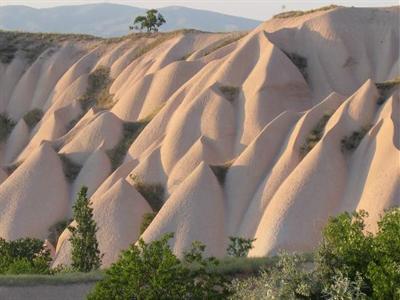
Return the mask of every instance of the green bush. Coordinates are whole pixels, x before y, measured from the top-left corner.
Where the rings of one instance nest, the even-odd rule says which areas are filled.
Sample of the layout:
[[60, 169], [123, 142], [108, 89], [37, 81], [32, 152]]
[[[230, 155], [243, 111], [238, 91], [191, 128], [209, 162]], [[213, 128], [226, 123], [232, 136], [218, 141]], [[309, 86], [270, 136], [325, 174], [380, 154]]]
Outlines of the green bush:
[[12, 241], [7, 241], [1, 238], [0, 239], [0, 274], [50, 274], [50, 265], [51, 259], [49, 251], [44, 248], [44, 242], [41, 240], [29, 238], [19, 239]]
[[357, 282], [361, 280], [364, 284], [360, 291], [375, 299], [394, 299], [400, 297], [400, 208], [395, 208], [386, 212], [378, 223], [378, 231], [375, 236], [365, 230], [365, 223], [364, 219], [368, 216], [366, 212], [362, 211], [352, 214], [346, 213], [342, 214], [337, 217], [330, 220], [323, 233], [323, 239], [317, 255], [317, 268], [319, 275], [324, 283], [333, 284], [332, 279], [338, 273], [342, 274], [353, 282]]
[[162, 184], [158, 183], [149, 183], [143, 182], [141, 178], [135, 174], [131, 174], [130, 176], [133, 182], [133, 184], [137, 191], [144, 197], [155, 212], [159, 211], [163, 205], [164, 201], [165, 190]]
[[331, 116], [330, 114], [324, 114], [323, 116], [316, 125], [307, 137], [305, 143], [301, 146], [300, 150], [300, 154], [301, 158], [304, 158], [315, 146], [321, 139], [323, 135], [325, 127], [327, 123]]
[[145, 231], [147, 228], [151, 223], [157, 214], [157, 212], [153, 212], [149, 213], [145, 213], [142, 218], [142, 222], [140, 228], [140, 235], [142, 235]]
[[77, 271], [82, 272], [88, 272], [99, 269], [101, 265], [101, 258], [96, 233], [98, 229], [96, 223], [93, 219], [93, 210], [90, 206], [89, 200], [87, 197], [87, 187], [83, 186], [78, 194], [78, 198], [73, 206], [73, 215], [76, 222], [76, 226], [69, 226], [68, 228], [71, 233], [71, 236], [69, 240], [71, 243], [72, 249], [71, 253], [72, 257], [72, 268]]
[[230, 287], [232, 294], [231, 299], [308, 299], [315, 294], [315, 289], [314, 276], [312, 271], [307, 271], [304, 266], [307, 261], [304, 256], [297, 254], [290, 254], [283, 252], [278, 255], [278, 260], [276, 264], [270, 268], [262, 271], [258, 277], [252, 277], [242, 280], [234, 279]]
[[42, 110], [38, 109], [33, 109], [25, 114], [23, 118], [25, 122], [28, 126], [30, 128], [32, 128], [42, 119], [43, 115], [43, 114]]
[[318, 299], [400, 299], [400, 208], [393, 208], [384, 214], [378, 224], [378, 232], [374, 235], [365, 231], [365, 220], [367, 213], [363, 211], [351, 213], [345, 213], [330, 219], [323, 231], [321, 244], [317, 250], [314, 263], [310, 263], [306, 256], [284, 254], [279, 255], [277, 263], [262, 271], [258, 277], [252, 277], [242, 280], [235, 279], [230, 287], [233, 294], [232, 299], [297, 299], [301, 298]]
[[142, 239], [122, 253], [118, 261], [111, 266], [106, 272], [104, 280], [100, 281], [88, 296], [88, 300], [107, 299], [121, 300], [134, 299], [222, 299], [227, 295], [226, 282], [222, 276], [211, 273], [207, 270], [207, 266], [217, 264], [216, 260], [212, 258], [207, 259], [203, 258], [204, 245], [197, 242], [194, 243], [191, 251], [185, 253], [182, 261], [177, 258], [173, 253], [168, 244], [169, 239], [173, 237], [173, 234], [167, 234], [160, 239], [151, 243], [145, 243]]
[[349, 136], [345, 136], [341, 141], [341, 149], [342, 153], [349, 153], [353, 152], [357, 148], [368, 131], [369, 131], [370, 127], [364, 127], [359, 130], [360, 131], [355, 131]]
[[15, 126], [15, 122], [9, 118], [6, 114], [0, 114], [0, 143], [6, 140], [9, 135], [14, 127]]
[[230, 241], [230, 243], [227, 249], [227, 252], [229, 256], [240, 257], [245, 257], [247, 256], [249, 251], [254, 247], [253, 244], [256, 239], [248, 239], [240, 237], [229, 237]]

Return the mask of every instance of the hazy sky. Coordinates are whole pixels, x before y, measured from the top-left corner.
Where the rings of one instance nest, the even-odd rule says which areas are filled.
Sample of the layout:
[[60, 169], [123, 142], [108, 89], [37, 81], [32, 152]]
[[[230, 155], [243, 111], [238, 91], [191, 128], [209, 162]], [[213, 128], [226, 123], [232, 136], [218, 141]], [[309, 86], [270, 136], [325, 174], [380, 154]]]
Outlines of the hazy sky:
[[282, 11], [303, 9], [302, 10], [328, 5], [333, 3], [346, 6], [384, 6], [399, 5], [399, 0], [336, 0], [338, 1], [326, 0], [297, 1], [289, 0], [280, 1], [260, 0], [196, 0], [177, 0], [173, 1], [167, 0], [149, 0], [145, 1], [123, 0], [108, 0], [103, 1], [95, 0], [89, 0], [85, 1], [79, 0], [0, 0], [0, 5], [25, 5], [39, 8], [56, 6], [61, 5], [71, 5], [88, 4], [102, 2], [106, 2], [117, 3], [146, 8], [155, 8], [167, 6], [176, 5], [209, 10], [245, 17], [261, 20], [267, 19], [273, 15]]

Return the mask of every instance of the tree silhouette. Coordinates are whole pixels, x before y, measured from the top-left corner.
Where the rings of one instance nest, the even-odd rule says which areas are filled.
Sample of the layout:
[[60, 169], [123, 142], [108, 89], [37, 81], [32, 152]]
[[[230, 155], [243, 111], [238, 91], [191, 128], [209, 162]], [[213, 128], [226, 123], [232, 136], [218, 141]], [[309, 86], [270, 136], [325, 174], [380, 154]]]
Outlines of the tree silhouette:
[[135, 18], [134, 22], [134, 26], [129, 26], [130, 30], [141, 30], [146, 29], [147, 32], [158, 32], [158, 28], [163, 25], [166, 21], [164, 17], [155, 9], [151, 9], [146, 12], [146, 16], [139, 16]]

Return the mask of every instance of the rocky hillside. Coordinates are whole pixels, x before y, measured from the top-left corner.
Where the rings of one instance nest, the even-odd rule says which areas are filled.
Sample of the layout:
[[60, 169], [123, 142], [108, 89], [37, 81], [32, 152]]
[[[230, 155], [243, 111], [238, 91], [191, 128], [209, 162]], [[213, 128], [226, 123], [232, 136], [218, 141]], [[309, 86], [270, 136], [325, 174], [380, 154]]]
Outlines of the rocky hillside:
[[319, 243], [321, 229], [329, 217], [343, 211], [366, 209], [369, 213], [368, 226], [373, 230], [379, 215], [384, 209], [400, 204], [399, 161], [399, 63], [399, 7], [377, 9], [340, 7], [303, 14], [287, 14], [270, 20], [248, 33], [208, 33], [193, 31], [181, 31], [148, 35], [137, 34], [118, 39], [105, 39], [75, 35], [48, 35], [0, 32], [0, 184], [0, 236], [9, 239], [24, 237], [49, 238], [56, 248], [55, 264], [67, 264], [70, 259], [69, 231], [64, 231], [58, 239], [49, 233], [70, 219], [73, 200], [82, 185], [87, 186], [93, 204], [104, 265], [108, 265], [116, 259], [120, 250], [139, 239], [143, 215], [153, 211], [158, 213], [141, 237], [150, 242], [167, 232], [176, 232], [171, 246], [178, 255], [196, 239], [206, 243], [209, 255], [224, 256], [229, 235], [256, 238], [251, 256], [273, 255], [280, 249], [309, 251]]

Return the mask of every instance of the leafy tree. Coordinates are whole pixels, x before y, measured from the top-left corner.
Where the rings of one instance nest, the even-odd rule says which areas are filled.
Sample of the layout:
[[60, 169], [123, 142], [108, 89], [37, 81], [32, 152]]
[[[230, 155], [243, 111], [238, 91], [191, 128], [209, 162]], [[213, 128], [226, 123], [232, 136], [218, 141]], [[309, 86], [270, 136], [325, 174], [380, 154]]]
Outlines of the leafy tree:
[[174, 255], [168, 244], [169, 239], [173, 237], [172, 233], [163, 236], [162, 238], [151, 243], [146, 243], [141, 239], [127, 250], [122, 253], [119, 260], [110, 267], [106, 272], [105, 278], [95, 286], [94, 290], [88, 296], [88, 300], [109, 299], [121, 300], [132, 299], [220, 299], [227, 291], [224, 279], [220, 275], [213, 274], [208, 271], [208, 265], [217, 263], [214, 258], [203, 259], [204, 245], [197, 242], [194, 243], [192, 248], [189, 252], [185, 253], [182, 261]]
[[69, 240], [72, 246], [72, 268], [81, 272], [88, 272], [99, 268], [101, 264], [101, 257], [98, 244], [96, 237], [96, 233], [98, 229], [96, 223], [93, 219], [93, 208], [90, 207], [90, 203], [87, 197], [87, 187], [83, 186], [78, 194], [78, 198], [73, 207], [74, 220], [76, 221], [76, 226], [69, 226], [68, 228], [71, 232], [71, 237]]
[[49, 251], [44, 247], [44, 243], [42, 240], [29, 238], [18, 239], [13, 241], [7, 241], [1, 238], [0, 239], [0, 274], [50, 274], [50, 267], [51, 259]]
[[247, 256], [249, 251], [253, 248], [253, 242], [257, 239], [248, 239], [240, 237], [229, 237], [230, 241], [230, 243], [227, 249], [227, 251], [228, 255], [236, 257], [245, 257]]
[[146, 16], [139, 16], [135, 18], [134, 22], [134, 26], [132, 26], [128, 27], [132, 30], [135, 29], [142, 30], [145, 28], [147, 32], [158, 32], [158, 28], [163, 25], [166, 21], [164, 17], [155, 9], [151, 9], [146, 12]]
[[400, 208], [396, 208], [388, 211], [378, 223], [378, 231], [373, 241], [373, 255], [374, 259], [368, 264], [367, 276], [372, 284], [374, 298], [379, 299], [388, 299], [392, 298], [396, 299], [400, 299]]
[[374, 235], [365, 231], [365, 218], [369, 215], [364, 211], [356, 212], [351, 214], [344, 213], [330, 220], [323, 232], [323, 240], [318, 251], [317, 260], [317, 270], [322, 282], [325, 286], [334, 284], [333, 280], [340, 274], [345, 277], [353, 283], [363, 282], [360, 292], [370, 297], [377, 299], [400, 299], [400, 208], [393, 208], [384, 214], [378, 224], [378, 232]]

